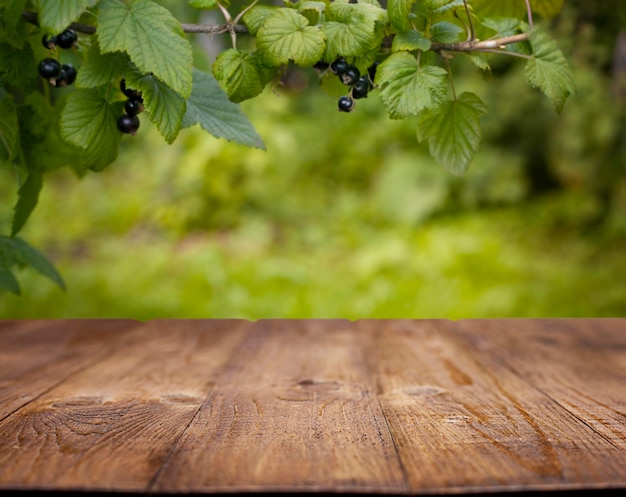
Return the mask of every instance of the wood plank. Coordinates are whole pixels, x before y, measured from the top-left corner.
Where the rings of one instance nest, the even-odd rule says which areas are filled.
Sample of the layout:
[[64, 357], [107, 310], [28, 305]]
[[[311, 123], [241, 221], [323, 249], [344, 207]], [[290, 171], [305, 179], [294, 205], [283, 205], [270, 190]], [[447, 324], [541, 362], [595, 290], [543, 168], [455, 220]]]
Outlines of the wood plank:
[[[467, 338], [473, 332], [465, 328], [466, 338], [460, 338], [451, 323], [444, 321], [372, 321], [357, 322], [363, 340], [367, 342], [366, 355], [376, 378], [379, 398], [392, 433], [413, 493], [447, 493], [506, 490], [597, 488], [626, 485], [626, 468], [623, 451], [598, 435], [582, 420], [574, 416], [551, 398], [529, 384], [491, 355], [481, 353]], [[511, 353], [521, 353], [519, 361], [526, 360], [523, 351], [516, 350]], [[517, 331], [510, 326], [506, 334], [513, 334]]]
[[460, 321], [457, 325], [462, 337], [468, 340], [484, 354], [491, 353], [537, 389], [544, 393], [611, 443], [625, 452], [621, 459], [622, 467], [626, 467], [626, 319], [546, 319], [510, 321], [506, 322], [486, 320]]
[[139, 323], [132, 320], [35, 320], [13, 321], [0, 330], [0, 421], [56, 384], [62, 381], [87, 365], [98, 361], [109, 353], [113, 344], [122, 335], [129, 333]]
[[381, 410], [352, 324], [348, 321], [310, 320], [270, 320], [256, 322], [246, 340], [219, 377], [216, 387], [196, 416], [150, 490], [167, 492], [302, 491], [402, 492], [406, 487], [400, 464]]
[[130, 337], [108, 357], [60, 383], [4, 420], [0, 424], [0, 485], [4, 488], [27, 489], [32, 488], [76, 490], [122, 490], [143, 491], [211, 390], [217, 373], [245, 334], [246, 321], [204, 321], [166, 320], [149, 322], [136, 328]]

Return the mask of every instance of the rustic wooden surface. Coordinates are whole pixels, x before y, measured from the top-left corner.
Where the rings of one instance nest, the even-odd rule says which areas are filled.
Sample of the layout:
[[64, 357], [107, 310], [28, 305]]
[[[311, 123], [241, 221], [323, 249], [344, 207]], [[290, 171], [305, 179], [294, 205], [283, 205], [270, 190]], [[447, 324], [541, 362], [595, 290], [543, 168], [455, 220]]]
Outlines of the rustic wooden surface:
[[626, 319], [457, 320], [260, 320], [157, 320], [144, 323], [128, 320], [0, 321], [0, 490], [171, 493], [302, 492], [413, 495], [511, 492], [592, 489], [598, 491], [626, 489]]

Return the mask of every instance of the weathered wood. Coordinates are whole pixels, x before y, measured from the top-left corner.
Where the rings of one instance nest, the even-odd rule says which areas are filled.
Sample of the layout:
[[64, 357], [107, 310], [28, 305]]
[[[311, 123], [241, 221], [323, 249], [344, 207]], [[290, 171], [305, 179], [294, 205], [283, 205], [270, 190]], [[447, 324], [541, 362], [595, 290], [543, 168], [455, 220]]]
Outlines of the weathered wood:
[[[413, 492], [448, 492], [454, 490], [517, 488], [529, 489], [595, 487], [610, 485], [626, 485], [626, 452], [600, 436], [585, 423], [541, 390], [532, 386], [497, 358], [483, 353], [469, 341], [460, 339], [454, 327], [444, 321], [367, 321], [359, 323], [359, 328], [366, 337], [371, 368], [375, 371], [379, 397]], [[517, 362], [533, 361], [525, 349], [511, 348], [507, 354], [517, 356]], [[465, 333], [471, 337], [474, 326], [466, 322]], [[549, 360], [556, 360], [559, 350], [555, 348]], [[506, 337], [515, 335], [518, 330], [509, 328]], [[542, 363], [535, 361], [534, 365], [540, 369]]]
[[130, 340], [123, 340], [113, 354], [58, 384], [4, 420], [0, 424], [0, 483], [11, 488], [40, 488], [113, 490], [144, 490], [212, 388], [215, 376], [243, 336], [245, 322], [239, 322], [236, 327], [227, 322], [154, 321], [136, 329]]
[[129, 320], [35, 320], [13, 321], [11, 327], [0, 328], [0, 421], [34, 398], [70, 376], [75, 374], [82, 368], [103, 358], [118, 341], [121, 335], [127, 334], [138, 322]]
[[312, 492], [409, 495], [460, 494], [576, 489], [626, 489], [626, 319], [568, 320], [493, 319], [456, 321], [436, 320], [264, 320], [253, 323], [243, 320], [158, 320], [145, 323], [123, 320], [0, 321], [0, 490], [160, 493]]
[[251, 330], [246, 340], [220, 376], [217, 385], [193, 421], [157, 478], [153, 488], [160, 491], [271, 490], [342, 490], [399, 492], [406, 489], [402, 472], [390, 435], [375, 394], [353, 327], [346, 321], [259, 321]]

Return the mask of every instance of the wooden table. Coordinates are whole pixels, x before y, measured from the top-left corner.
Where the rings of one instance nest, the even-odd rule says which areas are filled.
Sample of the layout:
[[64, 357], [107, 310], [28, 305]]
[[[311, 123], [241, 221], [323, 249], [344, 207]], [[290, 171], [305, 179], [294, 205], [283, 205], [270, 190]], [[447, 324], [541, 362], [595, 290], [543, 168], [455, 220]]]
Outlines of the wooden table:
[[563, 490], [623, 491], [626, 487], [626, 319], [456, 320], [260, 320], [158, 320], [143, 323], [129, 320], [51, 320], [0, 321], [0, 490], [153, 493], [262, 493], [277, 492], [411, 495], [544, 492]]

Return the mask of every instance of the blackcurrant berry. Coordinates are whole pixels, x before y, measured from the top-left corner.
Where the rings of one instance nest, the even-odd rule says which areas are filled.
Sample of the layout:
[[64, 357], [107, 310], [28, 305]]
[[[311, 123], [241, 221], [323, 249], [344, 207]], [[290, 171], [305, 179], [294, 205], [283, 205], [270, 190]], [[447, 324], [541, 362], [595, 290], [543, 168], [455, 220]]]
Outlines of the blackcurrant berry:
[[68, 49], [72, 47], [76, 43], [78, 38], [76, 33], [72, 28], [68, 28], [65, 30], [56, 37], [56, 44], [60, 47], [64, 49]]
[[133, 116], [138, 114], [143, 111], [143, 105], [141, 101], [133, 98], [129, 98], [125, 103], [125, 110], [127, 115]]
[[38, 67], [38, 71], [41, 77], [46, 79], [50, 79], [55, 78], [59, 76], [61, 71], [61, 64], [55, 59], [50, 58], [46, 58], [40, 62]]
[[59, 76], [55, 79], [54, 85], [58, 87], [61, 86], [68, 86], [74, 83], [76, 79], [77, 73], [75, 68], [70, 64], [62, 64]]
[[354, 85], [351, 94], [354, 99], [366, 98], [371, 86], [368, 77], [364, 75], [360, 77]]
[[313, 67], [318, 70], [321, 71], [326, 69], [329, 68], [330, 64], [324, 61], [317, 61], [319, 62], [315, 63]]
[[337, 59], [330, 64], [330, 71], [334, 74], [340, 75], [344, 74], [347, 69], [348, 69], [349, 65], [346, 60], [342, 57], [338, 57]]
[[360, 71], [354, 66], [349, 66], [344, 73], [340, 75], [341, 81], [346, 85], [353, 85], [357, 82], [360, 77]]
[[56, 37], [51, 35], [45, 34], [44, 34], [42, 38], [42, 44], [45, 48], [50, 49], [54, 49], [56, 45], [57, 41]]
[[141, 92], [126, 87], [126, 83], [124, 78], [122, 78], [120, 82], [120, 89], [124, 95], [130, 99], [132, 99], [139, 100], [141, 103], [143, 100], [141, 94]]
[[338, 103], [338, 107], [340, 111], [345, 112], [350, 112], [354, 109], [355, 105], [354, 101], [353, 100], [350, 96], [343, 96], [339, 98]]
[[135, 135], [140, 125], [140, 121], [137, 115], [132, 116], [127, 114], [124, 114], [118, 118], [117, 125], [119, 131], [126, 134]]

